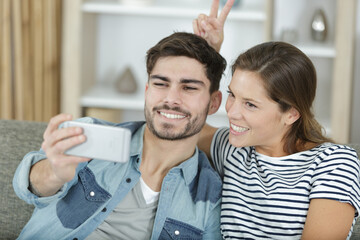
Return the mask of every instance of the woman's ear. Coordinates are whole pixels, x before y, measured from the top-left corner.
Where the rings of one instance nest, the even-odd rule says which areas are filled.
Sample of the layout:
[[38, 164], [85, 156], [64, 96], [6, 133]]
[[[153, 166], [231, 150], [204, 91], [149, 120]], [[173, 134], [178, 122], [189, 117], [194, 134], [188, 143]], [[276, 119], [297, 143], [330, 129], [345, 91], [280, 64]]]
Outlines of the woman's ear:
[[216, 113], [219, 108], [221, 104], [222, 99], [222, 95], [221, 91], [215, 91], [215, 92], [211, 94], [210, 105], [209, 109], [208, 114], [209, 115]]
[[301, 115], [300, 114], [298, 110], [296, 108], [292, 107], [287, 111], [285, 122], [287, 125], [291, 125], [299, 119]]

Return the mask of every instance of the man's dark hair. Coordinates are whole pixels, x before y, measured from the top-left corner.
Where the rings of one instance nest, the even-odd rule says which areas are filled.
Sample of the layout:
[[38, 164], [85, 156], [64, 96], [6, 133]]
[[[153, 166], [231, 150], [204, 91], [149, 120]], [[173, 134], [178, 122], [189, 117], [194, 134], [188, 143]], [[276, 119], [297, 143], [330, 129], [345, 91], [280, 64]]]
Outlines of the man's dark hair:
[[203, 64], [207, 78], [211, 81], [210, 89], [210, 93], [219, 90], [219, 84], [223, 73], [226, 67], [226, 60], [213, 48], [206, 42], [203, 38], [191, 33], [181, 32], [176, 32], [160, 41], [153, 47], [147, 51], [146, 62], [148, 76], [151, 73], [158, 59], [163, 57], [176, 56], [185, 56], [196, 60]]

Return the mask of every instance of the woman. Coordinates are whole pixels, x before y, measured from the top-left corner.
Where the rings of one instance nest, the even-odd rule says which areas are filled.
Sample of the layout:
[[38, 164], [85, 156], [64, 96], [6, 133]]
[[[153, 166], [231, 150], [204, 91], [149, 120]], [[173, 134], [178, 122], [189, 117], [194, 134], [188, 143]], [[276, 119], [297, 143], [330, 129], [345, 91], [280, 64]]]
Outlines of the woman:
[[[239, 56], [232, 67], [232, 76], [226, 106], [230, 127], [217, 129], [207, 126], [203, 130], [199, 146], [212, 160], [216, 169], [223, 178], [221, 225], [223, 237], [237, 239], [345, 239], [350, 237], [354, 225], [360, 210], [359, 161], [355, 150], [343, 145], [335, 144], [323, 134], [322, 128], [314, 118], [312, 107], [316, 91], [316, 71], [309, 58], [294, 46], [281, 42], [269, 42], [255, 46]], [[207, 17], [200, 15], [194, 23], [194, 32], [208, 37], [212, 34], [219, 34], [223, 31], [215, 31], [213, 22], [217, 20], [216, 13]]]

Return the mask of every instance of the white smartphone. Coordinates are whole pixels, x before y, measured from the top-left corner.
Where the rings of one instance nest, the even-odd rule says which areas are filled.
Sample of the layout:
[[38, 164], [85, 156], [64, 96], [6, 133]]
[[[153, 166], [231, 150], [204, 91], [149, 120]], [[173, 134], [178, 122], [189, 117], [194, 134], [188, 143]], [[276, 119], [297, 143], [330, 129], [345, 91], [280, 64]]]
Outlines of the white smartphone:
[[129, 129], [118, 127], [109, 126], [87, 123], [72, 121], [67, 121], [63, 123], [62, 127], [80, 127], [83, 129], [83, 133], [86, 137], [86, 141], [67, 150], [64, 154], [70, 155], [90, 158], [95, 159], [111, 161], [118, 162], [126, 162], [129, 160], [131, 137], [131, 133]]

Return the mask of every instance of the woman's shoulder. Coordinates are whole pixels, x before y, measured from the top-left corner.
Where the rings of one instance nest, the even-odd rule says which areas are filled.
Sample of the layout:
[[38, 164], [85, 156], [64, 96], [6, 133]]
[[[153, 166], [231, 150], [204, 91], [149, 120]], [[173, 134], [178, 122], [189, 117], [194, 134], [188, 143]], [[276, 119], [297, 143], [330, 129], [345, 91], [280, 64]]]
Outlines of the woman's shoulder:
[[320, 159], [322, 159], [322, 162], [329, 162], [329, 164], [349, 164], [355, 166], [357, 167], [355, 168], [360, 168], [360, 162], [358, 156], [358, 155], [355, 149], [347, 145], [331, 143], [324, 143], [312, 149], [312, 151], [317, 151]]
[[356, 150], [352, 147], [348, 145], [332, 143], [328, 142], [326, 143], [324, 143], [314, 148], [314, 149], [318, 149], [318, 151], [330, 153], [328, 154], [334, 154], [341, 153], [353, 155], [357, 157], [358, 156]]

